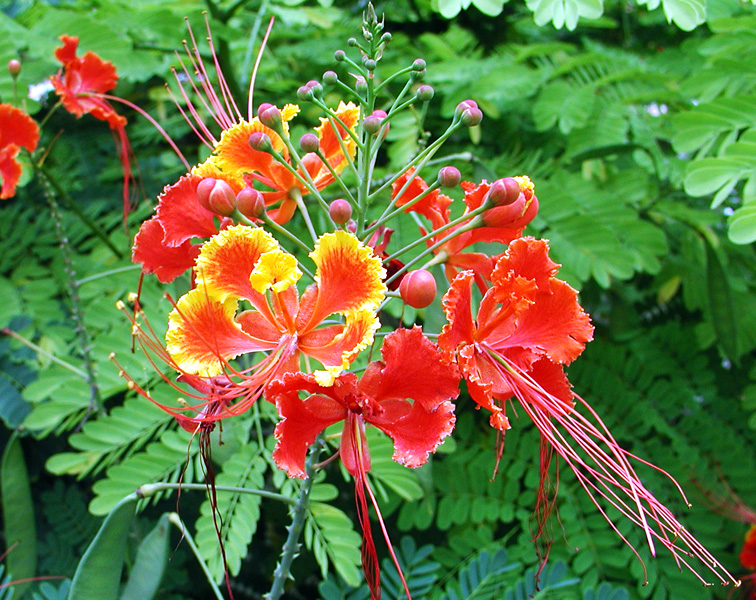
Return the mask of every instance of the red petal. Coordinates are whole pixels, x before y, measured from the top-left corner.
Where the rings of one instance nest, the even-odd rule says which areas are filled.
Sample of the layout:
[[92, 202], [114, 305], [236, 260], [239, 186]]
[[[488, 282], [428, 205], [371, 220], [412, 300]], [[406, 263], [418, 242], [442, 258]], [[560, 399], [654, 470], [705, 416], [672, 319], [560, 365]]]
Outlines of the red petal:
[[410, 398], [427, 412], [431, 412], [445, 402], [458, 396], [459, 375], [454, 365], [442, 363], [439, 349], [423, 335], [421, 328], [416, 326], [411, 329], [400, 329], [385, 337], [381, 351], [384, 362], [380, 370], [368, 369], [360, 383], [360, 391], [379, 402], [390, 399], [404, 400]]
[[450, 285], [448, 290], [442, 299], [442, 305], [448, 321], [444, 326], [438, 338], [438, 344], [444, 353], [446, 360], [452, 360], [459, 344], [473, 343], [475, 328], [471, 311], [471, 288], [474, 275], [472, 271], [465, 271], [457, 276]]
[[159, 221], [157, 216], [143, 223], [135, 237], [132, 252], [132, 262], [142, 263], [143, 273], [155, 273], [161, 283], [168, 283], [192, 267], [199, 253], [199, 247], [193, 245], [188, 240], [179, 246], [170, 247], [164, 244], [165, 232]]
[[461, 372], [467, 383], [467, 388], [471, 397], [478, 405], [492, 412], [491, 425], [501, 430], [509, 429], [509, 424], [504, 414], [503, 401], [512, 396], [513, 392], [492, 361], [493, 359], [486, 354], [477, 352], [472, 344], [461, 348], [458, 353], [457, 360]]
[[[273, 457], [277, 465], [292, 477], [305, 478], [304, 466], [307, 450], [319, 433], [329, 426], [346, 418], [347, 410], [338, 393], [342, 390], [356, 389], [356, 378], [352, 375], [343, 376], [333, 388], [323, 388], [316, 383], [313, 376], [301, 373], [283, 375], [281, 379], [271, 382], [266, 389], [266, 398], [275, 403], [282, 420], [276, 425], [275, 434], [277, 442]], [[299, 390], [312, 394], [304, 400], [299, 398]]]
[[739, 556], [742, 566], [750, 571], [756, 571], [756, 525], [753, 525], [747, 533], [744, 545]]
[[158, 195], [157, 217], [165, 231], [164, 244], [168, 246], [178, 246], [195, 237], [208, 238], [219, 232], [214, 220], [214, 215], [199, 204], [196, 193], [197, 187], [202, 178], [191, 175], [185, 175], [177, 183], [165, 187], [162, 194]]
[[[452, 202], [451, 198], [434, 190], [409, 208], [405, 209], [405, 212], [416, 212], [424, 216], [431, 221], [434, 229], [449, 223], [450, 211], [449, 206]], [[415, 172], [414, 166], [398, 178], [392, 185], [392, 196], [397, 207], [401, 207], [409, 203], [429, 188], [427, 184], [420, 176], [414, 176], [409, 186], [403, 194], [397, 199], [396, 196], [406, 184], [409, 177], [413, 176]]]
[[21, 176], [22, 172], [21, 166], [15, 159], [18, 153], [19, 149], [16, 145], [11, 145], [0, 149], [0, 176], [2, 179], [2, 187], [0, 191], [0, 199], [5, 199], [12, 198], [16, 192], [16, 187]]
[[392, 438], [394, 442], [393, 460], [408, 467], [415, 468], [427, 462], [429, 454], [435, 450], [445, 437], [452, 433], [455, 421], [453, 402], [447, 401], [438, 404], [433, 411], [429, 412], [418, 401], [411, 405], [405, 400], [388, 400], [381, 403], [386, 412], [378, 419], [367, 421], [379, 428]]
[[495, 285], [514, 275], [535, 281], [538, 288], [547, 291], [549, 283], [556, 274], [560, 265], [552, 261], [549, 256], [549, 246], [547, 240], [538, 240], [531, 237], [527, 237], [513, 241], [506, 252], [498, 259], [492, 278]]
[[0, 104], [0, 150], [12, 145], [26, 148], [29, 152], [33, 152], [36, 148], [39, 138], [39, 130], [37, 124], [30, 116], [20, 109], [8, 104]]

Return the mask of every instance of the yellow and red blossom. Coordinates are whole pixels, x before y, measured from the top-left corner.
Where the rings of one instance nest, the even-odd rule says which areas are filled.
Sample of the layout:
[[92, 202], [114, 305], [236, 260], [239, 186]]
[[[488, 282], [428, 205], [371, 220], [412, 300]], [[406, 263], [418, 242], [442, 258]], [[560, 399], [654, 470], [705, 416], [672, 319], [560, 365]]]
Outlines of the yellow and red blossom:
[[[295, 285], [301, 274], [293, 258], [281, 250], [273, 238], [262, 229], [240, 225], [227, 228], [204, 245], [196, 262], [195, 273], [197, 288], [182, 297], [169, 317], [169, 330], [166, 337], [166, 348], [176, 363], [183, 371], [208, 377], [223, 374], [228, 368], [228, 361], [243, 353], [263, 351], [280, 354], [290, 367], [296, 365], [300, 352], [318, 360], [324, 367], [313, 375], [321, 385], [330, 385], [336, 376], [351, 363], [359, 352], [370, 344], [379, 325], [375, 312], [385, 294], [384, 273], [378, 258], [352, 235], [341, 231], [323, 235], [310, 255], [316, 265], [315, 284], [307, 288], [300, 297]], [[319, 328], [325, 318], [333, 314], [343, 315], [344, 322]], [[246, 300], [253, 308], [239, 312], [238, 302]]]
[[[296, 207], [294, 199], [288, 194], [295, 187], [303, 194], [308, 193], [308, 189], [288, 168], [277, 161], [270, 153], [254, 149], [249, 145], [249, 136], [254, 133], [262, 133], [270, 137], [272, 148], [301, 176], [306, 176], [296, 164], [292, 164], [288, 149], [281, 135], [261, 122], [258, 116], [249, 121], [241, 120], [223, 131], [220, 139], [215, 144], [213, 154], [204, 162], [194, 168], [191, 173], [204, 178], [209, 177], [226, 181], [237, 193], [246, 186], [252, 186], [256, 181], [268, 189], [262, 191], [267, 207], [282, 202], [279, 206], [269, 211], [270, 218], [282, 224], [290, 219]], [[349, 132], [337, 120], [335, 128], [328, 119], [321, 119], [321, 125], [315, 129], [319, 139], [319, 147], [330, 168], [326, 166], [315, 152], [306, 153], [301, 159], [308, 176], [319, 191], [334, 181], [332, 170], [337, 174], [341, 172], [355, 152], [355, 143], [352, 134], [359, 118], [359, 108], [352, 103], [341, 102], [335, 112], [339, 120], [347, 127]], [[281, 111], [283, 135], [288, 137], [289, 122], [299, 111], [299, 106], [288, 104]]]

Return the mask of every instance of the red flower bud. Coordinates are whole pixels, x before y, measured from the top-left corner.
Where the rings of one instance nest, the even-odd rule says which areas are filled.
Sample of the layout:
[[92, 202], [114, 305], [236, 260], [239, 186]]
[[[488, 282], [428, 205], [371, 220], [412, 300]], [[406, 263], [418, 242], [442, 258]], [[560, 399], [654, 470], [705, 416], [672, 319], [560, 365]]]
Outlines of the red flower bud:
[[400, 294], [403, 300], [406, 304], [415, 308], [423, 308], [429, 305], [434, 301], [437, 291], [436, 281], [432, 274], [426, 270], [416, 270], [405, 274], [400, 285]]
[[456, 187], [461, 182], [461, 172], [455, 167], [451, 166], [447, 166], [440, 169], [438, 175], [438, 182], [442, 187], [451, 188]]
[[19, 74], [21, 70], [21, 62], [17, 59], [11, 59], [8, 63], [8, 70], [11, 76], [15, 78]]
[[304, 152], [308, 153], [315, 152], [319, 149], [320, 141], [317, 135], [312, 133], [308, 133], [303, 135], [300, 139], [300, 147]]
[[520, 184], [512, 177], [509, 177], [496, 180], [491, 186], [487, 198], [495, 206], [501, 206], [513, 204], [518, 198], [521, 193]]
[[252, 149], [264, 152], [270, 152], [273, 150], [272, 143], [269, 136], [262, 132], [254, 132], [249, 136], [248, 141], [249, 144]]
[[265, 213], [265, 203], [263, 195], [259, 191], [249, 187], [245, 187], [236, 195], [236, 204], [237, 208], [241, 214], [249, 218], [259, 219], [263, 217]]
[[224, 181], [211, 178], [201, 180], [197, 187], [197, 199], [202, 207], [216, 214], [223, 216], [228, 216], [232, 214], [236, 207], [236, 197], [230, 185]]
[[340, 225], [348, 222], [352, 214], [352, 208], [350, 203], [343, 199], [335, 199], [329, 206], [329, 214], [334, 223]]
[[426, 84], [420, 86], [417, 90], [416, 95], [417, 99], [421, 101], [430, 101], [434, 96], [434, 88], [431, 86]]
[[262, 124], [274, 130], [278, 131], [282, 126], [283, 122], [280, 110], [274, 106], [270, 106], [264, 110], [258, 109], [258, 116]]

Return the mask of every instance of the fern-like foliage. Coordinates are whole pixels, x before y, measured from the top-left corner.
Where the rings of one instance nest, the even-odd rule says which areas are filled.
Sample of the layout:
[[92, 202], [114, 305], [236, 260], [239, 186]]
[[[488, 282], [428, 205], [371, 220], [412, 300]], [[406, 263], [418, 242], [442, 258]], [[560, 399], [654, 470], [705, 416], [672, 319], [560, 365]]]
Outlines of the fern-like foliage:
[[311, 502], [305, 523], [304, 534], [305, 545], [313, 554], [320, 568], [324, 579], [331, 565], [336, 572], [345, 582], [354, 587], [358, 585], [362, 579], [359, 567], [361, 563], [360, 549], [361, 537], [354, 529], [352, 519], [336, 506], [322, 502]]
[[[219, 542], [223, 546], [229, 572], [233, 575], [238, 574], [241, 566], [241, 560], [246, 556], [260, 517], [260, 496], [238, 492], [219, 491], [214, 494], [217, 503], [214, 507], [209, 499], [202, 503], [196, 525], [196, 540], [200, 553], [214, 577], [219, 581], [223, 578], [224, 566], [218, 547]], [[260, 450], [255, 442], [249, 442], [224, 463], [215, 478], [215, 485], [262, 490], [264, 486], [264, 475], [268, 467], [267, 463]]]

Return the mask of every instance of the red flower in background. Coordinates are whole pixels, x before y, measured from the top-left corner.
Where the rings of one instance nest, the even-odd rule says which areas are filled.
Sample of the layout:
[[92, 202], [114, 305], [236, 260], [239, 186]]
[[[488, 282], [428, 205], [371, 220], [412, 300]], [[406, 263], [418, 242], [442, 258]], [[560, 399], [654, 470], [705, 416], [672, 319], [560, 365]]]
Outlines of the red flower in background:
[[[418, 467], [427, 462], [428, 456], [452, 430], [455, 422], [454, 406], [450, 400], [457, 397], [459, 377], [455, 367], [442, 363], [439, 351], [422, 333], [419, 327], [410, 330], [400, 329], [386, 337], [381, 350], [383, 361], [371, 362], [360, 380], [352, 373], [341, 374], [330, 387], [319, 385], [312, 375], [301, 373], [288, 374], [268, 386], [265, 397], [275, 402], [282, 420], [276, 425], [275, 435], [278, 441], [273, 457], [279, 467], [293, 477], [306, 477], [304, 467], [307, 449], [327, 426], [344, 421], [339, 454], [348, 472], [354, 477], [357, 507], [363, 530], [363, 567], [373, 598], [380, 598], [380, 578], [377, 558], [369, 524], [366, 490], [385, 530], [375, 498], [365, 476], [372, 466], [365, 431], [366, 423], [375, 426], [391, 437], [394, 443], [394, 460], [408, 467]], [[308, 394], [304, 400], [299, 397], [300, 390]]]
[[[481, 226], [461, 232], [433, 251], [438, 261], [443, 263], [447, 279], [451, 282], [461, 270], [471, 270], [481, 291], [485, 291], [495, 264], [495, 258], [486, 253], [466, 251], [469, 247], [478, 242], [507, 244], [520, 237], [525, 227], [536, 216], [539, 202], [533, 192], [533, 185], [527, 177], [516, 178], [522, 191], [514, 202], [506, 206], [496, 206], [483, 213]], [[421, 177], [415, 175], [405, 191], [399, 194], [415, 171], [412, 167], [392, 185], [392, 196], [397, 207], [408, 205], [405, 212], [417, 212], [431, 221], [431, 231], [446, 226], [452, 221], [450, 207], [452, 199], [435, 189], [413, 204], [413, 200], [428, 190], [429, 186]], [[464, 202], [465, 210], [462, 216], [480, 208], [486, 200], [491, 187], [485, 180], [477, 185], [467, 181], [460, 184], [465, 191]], [[468, 226], [474, 217], [466, 220], [430, 238], [427, 242], [428, 246], [438, 243], [447, 236]], [[421, 228], [422, 235], [429, 232]]]
[[740, 561], [743, 567], [751, 571], [756, 572], [756, 523], [750, 528], [745, 537], [744, 545], [739, 556]]
[[115, 133], [118, 152], [121, 162], [124, 175], [124, 219], [129, 210], [129, 183], [133, 176], [131, 166], [132, 151], [125, 130], [126, 118], [118, 114], [108, 100], [107, 92], [115, 88], [118, 78], [114, 65], [88, 50], [82, 57], [76, 56], [79, 38], [75, 36], [61, 35], [60, 39], [64, 45], [55, 50], [55, 56], [63, 67], [57, 74], [49, 77], [66, 110], [78, 117], [89, 114], [98, 119], [107, 122]]
[[[541, 433], [541, 480], [536, 508], [537, 523], [536, 540], [545, 532], [545, 523], [553, 507], [558, 484], [551, 485], [549, 469], [554, 452], [566, 462], [612, 529], [630, 546], [618, 528], [609, 518], [595, 495], [599, 496], [644, 530], [651, 553], [655, 554], [655, 539], [668, 549], [679, 564], [683, 564], [704, 581], [687, 561], [692, 557], [699, 559], [724, 583], [727, 572], [715, 559], [644, 486], [629, 461], [632, 457], [673, 478], [663, 471], [622, 449], [593, 409], [573, 392], [562, 368], [580, 355], [593, 333], [589, 318], [577, 302], [577, 292], [564, 282], [554, 278], [559, 266], [549, 259], [547, 241], [523, 237], [512, 242], [509, 248], [498, 260], [492, 274], [492, 286], [482, 298], [475, 319], [471, 307], [472, 271], [465, 271], [456, 277], [442, 301], [448, 321], [437, 341], [448, 360], [456, 360], [471, 395], [478, 405], [491, 411], [490, 424], [503, 434], [509, 426], [503, 403], [514, 396]], [[575, 400], [590, 414], [590, 420], [577, 410]]]
[[22, 147], [31, 152], [35, 151], [39, 138], [39, 130], [35, 121], [28, 115], [20, 109], [8, 104], [0, 104], [0, 176], [2, 180], [2, 187], [0, 191], [0, 199], [7, 199], [13, 197], [22, 172], [21, 165], [17, 162], [16, 157]]

